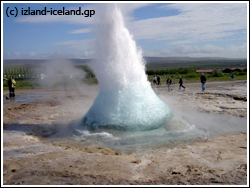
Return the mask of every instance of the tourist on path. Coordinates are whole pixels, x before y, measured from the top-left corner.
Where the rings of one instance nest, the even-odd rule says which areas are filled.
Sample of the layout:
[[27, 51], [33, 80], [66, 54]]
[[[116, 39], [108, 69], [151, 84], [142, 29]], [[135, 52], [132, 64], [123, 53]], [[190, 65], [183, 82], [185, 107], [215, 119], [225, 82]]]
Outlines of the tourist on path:
[[202, 86], [202, 91], [205, 91], [206, 87], [205, 89], [206, 80], [206, 76], [204, 74], [203, 72], [200, 78], [200, 79]]
[[168, 91], [172, 90], [172, 85], [171, 87], [172, 81], [170, 77], [168, 77], [168, 80], [167, 78], [166, 83], [168, 87]]
[[182, 86], [183, 87], [185, 91], [185, 87], [183, 85], [183, 80], [181, 76], [180, 77], [179, 82], [180, 86], [179, 84], [179, 88], [180, 90]]
[[16, 83], [14, 79], [13, 80], [12, 76], [10, 76], [9, 79], [8, 79], [4, 77], [3, 79], [8, 81], [9, 95], [9, 97], [6, 97], [6, 99], [15, 98], [15, 87]]
[[157, 85], [161, 85], [161, 78], [158, 74], [157, 81]]
[[231, 76], [231, 81], [233, 82], [235, 77], [234, 74], [234, 72]]
[[11, 87], [12, 98], [15, 98], [15, 90], [16, 82], [14, 78], [12, 78], [12, 89]]
[[155, 75], [153, 78], [153, 85], [156, 85], [157, 83], [157, 79]]

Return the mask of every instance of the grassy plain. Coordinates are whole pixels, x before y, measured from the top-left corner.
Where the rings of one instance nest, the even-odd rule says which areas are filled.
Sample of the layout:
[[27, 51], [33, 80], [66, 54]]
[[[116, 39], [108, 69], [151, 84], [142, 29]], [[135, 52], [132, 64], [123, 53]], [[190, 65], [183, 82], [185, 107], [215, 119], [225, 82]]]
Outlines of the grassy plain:
[[[148, 79], [151, 83], [154, 75], [157, 76], [159, 75], [161, 78], [161, 83], [162, 85], [166, 84], [166, 79], [170, 76], [174, 84], [179, 82], [179, 77], [182, 76], [184, 83], [193, 83], [200, 82], [200, 73], [194, 73], [198, 69], [203, 69], [218, 70], [230, 67], [247, 67], [247, 63], [239, 61], [227, 61], [223, 62], [213, 61], [201, 62], [195, 61], [197, 62], [170, 62], [150, 63], [146, 63], [146, 74], [148, 74]], [[46, 86], [41, 84], [40, 78], [36, 77], [35, 78], [21, 79], [16, 79], [17, 83], [16, 89], [27, 89], [46, 88]], [[219, 73], [217, 74], [205, 74], [209, 82], [224, 81], [231, 81], [231, 73]], [[75, 68], [84, 69], [88, 74], [92, 75], [91, 78], [82, 79], [82, 83], [89, 84], [97, 84], [98, 82], [93, 73], [91, 69], [85, 64], [77, 64]], [[15, 64], [11, 66], [4, 66], [5, 69], [14, 70], [24, 69], [29, 72], [33, 67], [30, 65]], [[247, 80], [247, 72], [235, 72], [235, 81], [242, 80]], [[72, 79], [67, 80], [63, 80], [60, 84], [59, 82], [57, 86], [66, 85], [73, 85]], [[3, 88], [4, 90], [8, 89], [7, 81], [3, 81]], [[18, 73], [16, 73], [17, 78]]]

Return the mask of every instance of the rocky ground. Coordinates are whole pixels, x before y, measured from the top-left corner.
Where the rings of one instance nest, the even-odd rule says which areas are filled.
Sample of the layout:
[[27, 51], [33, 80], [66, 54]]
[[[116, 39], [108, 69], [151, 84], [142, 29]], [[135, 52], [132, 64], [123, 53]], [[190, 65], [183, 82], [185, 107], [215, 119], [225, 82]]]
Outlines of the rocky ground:
[[[205, 141], [201, 141], [185, 146], [146, 152], [125, 154], [109, 148], [95, 146], [69, 139], [60, 139], [51, 141], [49, 137], [57, 132], [58, 128], [65, 127], [73, 120], [82, 117], [92, 104], [93, 100], [98, 93], [98, 88], [94, 85], [83, 91], [79, 90], [75, 91], [69, 90], [48, 89], [22, 90], [16, 91], [16, 100], [6, 100], [7, 90], [3, 94], [3, 185], [121, 185], [247, 185], [248, 181], [247, 167], [248, 151], [247, 132], [243, 131], [236, 134], [222, 135]], [[212, 114], [226, 114], [236, 117], [247, 118], [247, 89], [245, 81], [239, 82], [225, 82], [207, 83], [207, 90], [202, 93], [200, 84], [185, 84], [186, 90], [179, 90], [178, 85], [173, 85], [173, 91], [167, 91], [165, 85], [158, 87], [154, 86], [155, 91], [161, 99], [167, 96], [172, 99], [170, 106], [181, 106], [182, 111], [191, 111], [204, 112]]]

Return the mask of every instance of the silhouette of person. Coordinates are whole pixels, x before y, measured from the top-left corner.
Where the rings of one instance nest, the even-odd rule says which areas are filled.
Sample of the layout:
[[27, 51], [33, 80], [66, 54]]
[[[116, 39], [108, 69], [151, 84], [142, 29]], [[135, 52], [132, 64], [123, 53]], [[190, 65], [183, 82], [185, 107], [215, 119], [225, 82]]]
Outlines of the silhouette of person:
[[157, 85], [161, 85], [161, 78], [158, 74], [157, 79]]
[[206, 77], [203, 72], [200, 78], [200, 79], [202, 86], [202, 91], [205, 91]]
[[180, 86], [179, 84], [179, 88], [180, 90], [182, 86], [183, 87], [185, 91], [185, 87], [183, 85], [183, 80], [181, 76], [180, 77], [179, 82]]

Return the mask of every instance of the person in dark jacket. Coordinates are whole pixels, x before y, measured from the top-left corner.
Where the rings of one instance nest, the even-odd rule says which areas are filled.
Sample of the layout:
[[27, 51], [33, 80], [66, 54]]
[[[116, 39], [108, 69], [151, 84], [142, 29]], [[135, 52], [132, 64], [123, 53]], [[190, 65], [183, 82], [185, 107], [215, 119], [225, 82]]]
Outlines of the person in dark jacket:
[[200, 79], [202, 86], [202, 91], [205, 91], [206, 77], [203, 72], [200, 78]]
[[161, 85], [161, 78], [158, 74], [157, 79], [157, 85]]
[[180, 90], [182, 86], [183, 87], [185, 91], [185, 87], [183, 85], [183, 80], [181, 76], [180, 75], [179, 84], [180, 84], [179, 88]]

